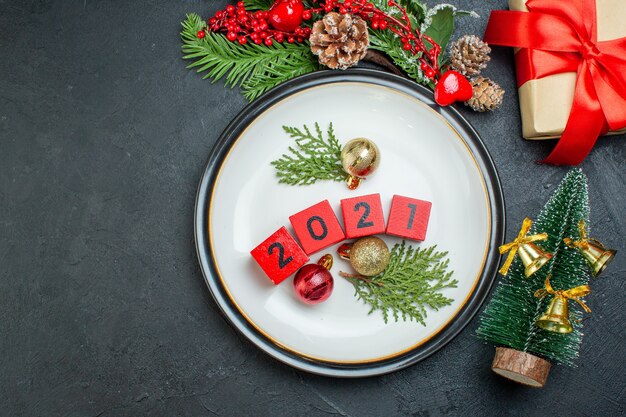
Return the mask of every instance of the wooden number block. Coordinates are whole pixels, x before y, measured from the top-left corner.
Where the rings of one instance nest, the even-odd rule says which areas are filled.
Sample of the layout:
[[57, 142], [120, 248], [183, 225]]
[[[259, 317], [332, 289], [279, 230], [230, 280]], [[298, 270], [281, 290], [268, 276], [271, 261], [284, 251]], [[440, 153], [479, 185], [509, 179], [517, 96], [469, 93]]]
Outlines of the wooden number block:
[[432, 203], [431, 202], [395, 195], [392, 200], [392, 203], [386, 233], [390, 235], [398, 236], [414, 240], [423, 241], [426, 235]]
[[311, 254], [346, 239], [344, 233], [328, 201], [329, 200], [325, 200], [289, 217], [289, 219], [302, 246], [307, 255]]
[[290, 234], [285, 227], [282, 227], [269, 237], [250, 252], [252, 256], [271, 280], [274, 284], [278, 284], [295, 272], [309, 260], [309, 258]]
[[364, 236], [385, 233], [385, 223], [381, 200], [379, 194], [372, 194], [363, 196], [345, 199], [341, 200], [342, 211], [346, 236], [351, 239]]

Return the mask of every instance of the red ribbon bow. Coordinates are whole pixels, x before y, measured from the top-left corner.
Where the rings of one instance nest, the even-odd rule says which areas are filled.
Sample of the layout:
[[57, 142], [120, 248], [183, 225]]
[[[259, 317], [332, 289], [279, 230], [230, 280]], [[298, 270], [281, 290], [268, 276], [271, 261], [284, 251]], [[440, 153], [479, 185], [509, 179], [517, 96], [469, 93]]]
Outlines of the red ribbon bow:
[[626, 127], [626, 38], [597, 42], [596, 0], [528, 0], [526, 5], [530, 12], [510, 11], [492, 11], [484, 38], [490, 44], [523, 48], [516, 53], [516, 64], [519, 88], [526, 81], [564, 72], [577, 72], [574, 100], [568, 121], [560, 140], [551, 153], [543, 162], [558, 165], [576, 165], [583, 161], [594, 145], [598, 137], [609, 130], [618, 130]]

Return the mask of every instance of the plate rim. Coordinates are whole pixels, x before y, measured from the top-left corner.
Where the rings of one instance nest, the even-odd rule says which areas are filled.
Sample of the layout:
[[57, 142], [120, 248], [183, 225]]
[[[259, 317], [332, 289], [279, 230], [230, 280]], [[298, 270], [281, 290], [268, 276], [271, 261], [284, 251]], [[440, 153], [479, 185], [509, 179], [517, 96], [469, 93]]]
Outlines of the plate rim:
[[[471, 321], [486, 300], [494, 283], [500, 256], [497, 249], [504, 241], [506, 218], [504, 197], [499, 176], [493, 160], [480, 136], [467, 120], [453, 106], [441, 107], [434, 102], [432, 92], [412, 81], [383, 71], [357, 68], [344, 71], [318, 71], [294, 78], [276, 87], [245, 107], [227, 126], [220, 135], [210, 152], [198, 187], [194, 209], [194, 233], [196, 252], [203, 276], [210, 293], [227, 322], [256, 346], [274, 358], [297, 369], [321, 375], [339, 377], [362, 377], [386, 374], [412, 365], [435, 353], [456, 337]], [[208, 211], [214, 183], [223, 161], [232, 146], [251, 121], [285, 98], [313, 87], [330, 84], [351, 82], [364, 83], [390, 88], [420, 100], [444, 118], [457, 132], [474, 158], [483, 178], [490, 205], [490, 220], [491, 226], [488, 249], [480, 277], [465, 303], [448, 324], [428, 340], [413, 349], [391, 358], [375, 362], [335, 363], [312, 359], [298, 355], [262, 334], [245, 318], [231, 300], [217, 275], [208, 234]]]

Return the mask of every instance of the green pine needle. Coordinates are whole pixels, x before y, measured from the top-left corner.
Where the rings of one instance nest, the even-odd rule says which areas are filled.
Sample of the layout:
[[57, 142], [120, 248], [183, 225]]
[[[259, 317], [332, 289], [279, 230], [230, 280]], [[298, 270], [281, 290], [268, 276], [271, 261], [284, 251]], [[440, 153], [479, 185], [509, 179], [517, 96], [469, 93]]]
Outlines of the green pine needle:
[[382, 313], [386, 324], [391, 316], [395, 321], [404, 320], [415, 321], [425, 326], [428, 309], [437, 310], [451, 304], [453, 300], [442, 295], [440, 291], [446, 288], [456, 288], [458, 283], [456, 279], [451, 279], [453, 271], [447, 272], [449, 261], [446, 257], [448, 252], [435, 252], [436, 246], [420, 249], [415, 249], [404, 242], [393, 247], [389, 265], [383, 273], [371, 278], [340, 273], [354, 285], [356, 296], [371, 306], [368, 315], [379, 309]]
[[204, 78], [211, 78], [214, 82], [225, 76], [227, 86], [241, 86], [245, 97], [251, 101], [275, 86], [290, 79], [319, 69], [319, 64], [317, 59], [310, 50], [308, 43], [291, 44], [274, 42], [271, 47], [249, 43], [244, 45], [228, 41], [224, 35], [216, 33], [207, 33], [205, 37], [201, 39], [197, 37], [197, 32], [205, 28], [205, 22], [196, 14], [189, 14], [183, 22], [181, 36], [183, 43], [182, 49], [184, 54], [184, 59], [190, 59], [195, 61], [187, 68], [195, 68], [197, 72], [206, 72]]
[[[420, 84], [429, 85], [430, 81], [424, 75], [420, 67], [420, 63], [419, 58], [421, 54], [414, 55], [403, 49], [403, 45], [399, 37], [389, 30], [374, 30], [370, 28], [369, 33], [371, 49], [380, 51], [388, 55], [398, 67], [402, 69], [408, 76]], [[399, 3], [407, 9], [407, 14], [414, 28], [419, 28], [423, 21], [428, 7], [418, 1], [412, 0], [403, 0]], [[397, 18], [401, 18], [401, 15], [397, 8], [388, 7], [387, 0], [372, 0], [375, 7]]]
[[309, 185], [321, 180], [343, 181], [347, 176], [341, 165], [341, 147], [334, 133], [332, 123], [330, 123], [327, 133], [328, 139], [325, 139], [318, 123], [315, 123], [315, 134], [305, 124], [302, 129], [294, 127], [283, 126], [284, 131], [295, 139], [296, 147], [289, 147], [290, 154], [283, 154], [281, 158], [270, 163], [276, 167], [276, 173], [280, 183], [285, 183], [291, 185]]
[[540, 329], [534, 323], [546, 310], [554, 296], [547, 296], [540, 300], [533, 295], [535, 291], [543, 287], [547, 275], [551, 274], [551, 284], [555, 290], [564, 290], [588, 283], [590, 275], [589, 269], [584, 259], [577, 250], [568, 248], [562, 240], [567, 237], [579, 240], [578, 223], [581, 218], [589, 225], [589, 215], [587, 179], [581, 169], [573, 169], [564, 178], [535, 221], [529, 234], [544, 232], [548, 233], [548, 239], [536, 243], [553, 255], [552, 260], [529, 278], [524, 277], [524, 268], [519, 258], [514, 261], [507, 276], [501, 278], [492, 298], [480, 318], [481, 324], [477, 331], [478, 336], [492, 343], [539, 355], [573, 367], [582, 339], [582, 324], [575, 322], [582, 316], [575, 302], [569, 303], [574, 332], [568, 334], [560, 334]]
[[[274, 3], [275, 0], [243, 0], [246, 10], [250, 11], [263, 10], [269, 10]], [[316, 0], [303, 0], [303, 3], [306, 9], [310, 8], [317, 7]]]
[[431, 81], [424, 77], [423, 71], [421, 69], [419, 60], [421, 53], [414, 55], [404, 50], [400, 41], [396, 35], [389, 31], [370, 30], [370, 49], [377, 50], [387, 54], [399, 68], [401, 68], [407, 75], [418, 83], [430, 86]]
[[272, 5], [274, 1], [272, 0], [243, 0], [246, 10], [250, 11], [263, 10], [268, 10]]

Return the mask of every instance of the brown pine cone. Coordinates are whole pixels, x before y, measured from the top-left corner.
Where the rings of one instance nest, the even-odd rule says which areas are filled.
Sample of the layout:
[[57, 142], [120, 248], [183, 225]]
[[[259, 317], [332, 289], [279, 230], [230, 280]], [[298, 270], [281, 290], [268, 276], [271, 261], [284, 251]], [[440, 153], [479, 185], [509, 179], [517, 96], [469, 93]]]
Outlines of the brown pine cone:
[[479, 112], [492, 111], [499, 107], [502, 103], [505, 90], [501, 88], [498, 84], [491, 80], [480, 75], [471, 81], [473, 89], [473, 97], [464, 103], [473, 110]]
[[343, 15], [335, 12], [332, 12], [325, 15], [322, 19], [315, 22], [309, 39], [312, 52], [317, 55], [320, 63], [332, 69], [346, 69], [357, 64], [366, 54], [369, 44], [367, 24], [362, 18], [348, 14]]
[[451, 59], [451, 64], [452, 68], [469, 77], [477, 75], [485, 68], [490, 60], [490, 55], [491, 49], [487, 44], [474, 35], [465, 35], [452, 44], [450, 53]]

